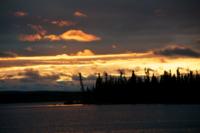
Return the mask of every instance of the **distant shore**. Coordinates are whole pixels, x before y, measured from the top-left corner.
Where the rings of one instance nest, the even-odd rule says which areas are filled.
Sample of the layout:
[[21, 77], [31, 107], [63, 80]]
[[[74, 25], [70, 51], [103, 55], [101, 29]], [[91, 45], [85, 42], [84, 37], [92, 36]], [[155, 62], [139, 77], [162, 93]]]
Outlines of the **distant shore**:
[[80, 100], [81, 98], [81, 92], [76, 92], [54, 91], [0, 91], [0, 103], [29, 103], [46, 102], [59, 102], [72, 101]]
[[143, 99], [142, 96], [140, 99], [136, 99], [133, 101], [125, 101], [118, 99], [120, 100], [114, 101], [94, 101], [88, 98], [92, 96], [89, 94], [85, 94], [81, 92], [71, 92], [47, 91], [34, 91], [30, 92], [20, 91], [1, 91], [0, 94], [0, 104], [22, 103], [33, 103], [52, 102], [57, 102], [65, 104], [94, 104], [98, 105], [115, 104], [200, 104], [200, 99], [199, 97], [187, 98], [177, 99], [180, 97], [174, 98], [170, 98], [172, 97], [160, 99], [162, 98]]

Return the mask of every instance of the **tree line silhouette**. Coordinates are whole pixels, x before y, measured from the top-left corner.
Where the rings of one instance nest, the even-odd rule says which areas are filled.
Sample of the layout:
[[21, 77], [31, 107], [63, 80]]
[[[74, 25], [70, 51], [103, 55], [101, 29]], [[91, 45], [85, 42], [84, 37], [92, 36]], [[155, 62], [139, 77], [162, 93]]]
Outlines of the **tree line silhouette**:
[[85, 89], [83, 84], [82, 77], [81, 73], [79, 73], [81, 88], [83, 97], [82, 101], [85, 103], [104, 104], [124, 104], [145, 103], [163, 103], [167, 104], [167, 103], [171, 104], [186, 103], [200, 103], [199, 91], [200, 77], [200, 73], [191, 71], [185, 74], [181, 74], [180, 70], [177, 68], [176, 74], [172, 74], [170, 70], [169, 72], [165, 71], [161, 76], [155, 76], [154, 74], [150, 77], [150, 69], [145, 69], [145, 76], [141, 77], [136, 75], [133, 70], [131, 77], [126, 77], [123, 71], [120, 71], [120, 76], [112, 76], [105, 72], [103, 76], [98, 74], [94, 87]]
[[35, 102], [63, 102], [66, 104], [128, 104], [200, 104], [200, 95], [199, 91], [200, 79], [200, 75], [198, 72], [190, 71], [184, 74], [180, 72], [180, 69], [177, 69], [176, 74], [173, 74], [169, 71], [164, 71], [162, 75], [156, 77], [154, 74], [150, 74], [151, 69], [145, 69], [145, 76], [137, 76], [133, 70], [131, 77], [126, 77], [124, 71], [120, 69], [120, 76], [113, 76], [106, 73], [102, 75], [98, 74], [93, 87], [86, 87], [84, 84], [84, 79], [81, 73], [79, 73], [79, 78], [80, 82], [81, 90], [80, 92], [54, 91], [34, 91], [30, 92], [22, 91], [6, 91], [0, 92], [0, 103], [4, 103]]

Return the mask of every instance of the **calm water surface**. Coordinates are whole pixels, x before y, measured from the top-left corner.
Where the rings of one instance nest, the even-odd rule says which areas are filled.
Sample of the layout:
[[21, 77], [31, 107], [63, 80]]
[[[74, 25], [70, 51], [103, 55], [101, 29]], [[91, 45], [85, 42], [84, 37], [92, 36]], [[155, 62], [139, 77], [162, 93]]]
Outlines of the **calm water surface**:
[[70, 106], [50, 104], [11, 104], [9, 105], [0, 105], [0, 133], [141, 133], [149, 132], [152, 133], [156, 132], [167, 133], [183, 133], [200, 133], [200, 105], [104, 105], [100, 106], [86, 105], [70, 105]]

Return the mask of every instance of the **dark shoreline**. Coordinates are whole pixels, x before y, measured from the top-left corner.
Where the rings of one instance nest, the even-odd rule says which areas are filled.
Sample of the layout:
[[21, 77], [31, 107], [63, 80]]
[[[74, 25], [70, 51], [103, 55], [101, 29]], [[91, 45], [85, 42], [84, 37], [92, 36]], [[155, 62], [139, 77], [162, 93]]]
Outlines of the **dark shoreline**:
[[74, 92], [50, 91], [1, 91], [0, 94], [0, 103], [33, 103], [50, 102], [62, 102], [64, 103], [66, 101], [77, 100], [81, 99], [81, 92]]
[[112, 100], [111, 99], [113, 98], [108, 98], [108, 100], [105, 96], [105, 100], [92, 99], [93, 94], [86, 93], [80, 92], [69, 92], [49, 91], [34, 91], [30, 92], [20, 91], [1, 91], [0, 94], [0, 104], [22, 103], [34, 103], [53, 102], [60, 102], [66, 104], [87, 104], [102, 105], [106, 105], [125, 104], [200, 104], [200, 97], [197, 96], [199, 95], [194, 96], [190, 96], [186, 98], [178, 96], [176, 97], [168, 97], [159, 98], [153, 97], [149, 98], [145, 98], [145, 95], [141, 96], [141, 98], [138, 98], [139, 96], [136, 98], [131, 100], [121, 100], [121, 98], [123, 98], [127, 97], [126, 95], [122, 97], [116, 98]]

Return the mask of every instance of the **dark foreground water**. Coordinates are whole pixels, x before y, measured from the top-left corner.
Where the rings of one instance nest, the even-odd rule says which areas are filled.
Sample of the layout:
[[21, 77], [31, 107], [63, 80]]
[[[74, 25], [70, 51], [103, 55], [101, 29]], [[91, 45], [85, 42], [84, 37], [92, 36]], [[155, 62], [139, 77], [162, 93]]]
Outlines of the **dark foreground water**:
[[152, 132], [171, 133], [175, 132], [179, 133], [196, 133], [200, 133], [200, 105], [104, 105], [100, 106], [84, 105], [73, 105], [69, 106], [49, 104], [23, 104], [16, 104], [12, 105], [0, 105], [0, 133], [139, 133]]

